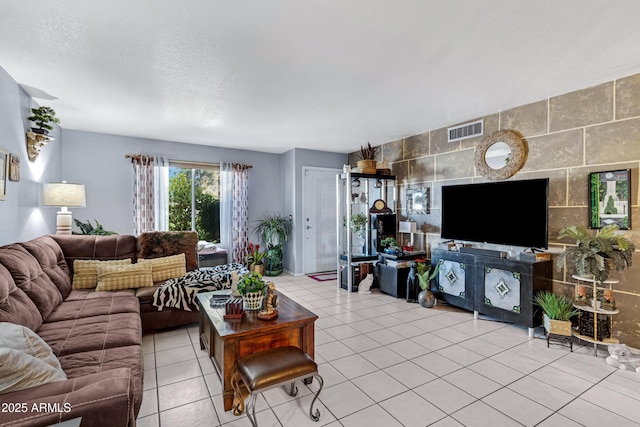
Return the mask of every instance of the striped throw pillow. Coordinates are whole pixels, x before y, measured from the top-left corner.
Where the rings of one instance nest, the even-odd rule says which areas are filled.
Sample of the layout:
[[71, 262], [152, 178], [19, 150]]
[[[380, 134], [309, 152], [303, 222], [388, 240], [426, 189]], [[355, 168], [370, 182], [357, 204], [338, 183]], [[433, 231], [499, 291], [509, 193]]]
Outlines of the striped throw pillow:
[[151, 266], [147, 264], [132, 264], [128, 265], [98, 265], [97, 269], [98, 283], [95, 291], [108, 291], [126, 289], [130, 289], [153, 286], [152, 271]]
[[186, 273], [186, 262], [185, 253], [181, 254], [164, 257], [148, 259], [138, 259], [138, 264], [151, 264], [153, 279], [155, 283], [173, 278], [183, 277]]
[[72, 285], [72, 289], [94, 289], [97, 285], [97, 265], [127, 265], [132, 263], [132, 261], [129, 257], [128, 259], [103, 261], [97, 260], [74, 260], [73, 266], [74, 272]]

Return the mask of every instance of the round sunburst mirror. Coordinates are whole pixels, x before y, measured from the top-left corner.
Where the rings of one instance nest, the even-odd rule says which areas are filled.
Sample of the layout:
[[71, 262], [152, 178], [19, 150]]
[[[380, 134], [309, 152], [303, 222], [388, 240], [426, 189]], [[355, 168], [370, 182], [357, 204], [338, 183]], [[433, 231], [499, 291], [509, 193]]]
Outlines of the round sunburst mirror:
[[499, 180], [506, 179], [516, 174], [522, 167], [526, 161], [527, 149], [525, 143], [518, 133], [510, 130], [499, 130], [485, 137], [476, 148], [475, 157], [475, 165], [480, 175], [492, 180]]

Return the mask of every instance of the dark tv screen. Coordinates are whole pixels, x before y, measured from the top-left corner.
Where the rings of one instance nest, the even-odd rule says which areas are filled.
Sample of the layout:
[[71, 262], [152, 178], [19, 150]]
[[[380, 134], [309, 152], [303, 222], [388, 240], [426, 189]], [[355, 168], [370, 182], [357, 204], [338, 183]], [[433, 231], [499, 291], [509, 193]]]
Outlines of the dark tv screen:
[[548, 248], [548, 179], [535, 179], [532, 180], [509, 181], [462, 185], [443, 186], [442, 191], [442, 211], [441, 238], [448, 239], [537, 248]]

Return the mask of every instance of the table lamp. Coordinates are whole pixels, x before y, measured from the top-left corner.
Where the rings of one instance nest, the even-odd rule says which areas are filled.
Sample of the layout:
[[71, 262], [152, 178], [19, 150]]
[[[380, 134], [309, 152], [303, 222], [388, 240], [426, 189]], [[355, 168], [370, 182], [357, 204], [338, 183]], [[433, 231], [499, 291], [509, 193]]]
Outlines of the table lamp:
[[57, 234], [72, 234], [72, 212], [68, 210], [68, 207], [86, 207], [85, 186], [81, 184], [68, 183], [64, 181], [60, 183], [43, 183], [43, 206], [56, 206], [62, 209], [57, 212], [56, 231]]
[[400, 221], [399, 224], [399, 230], [397, 230], [401, 233], [410, 233], [410, 240], [408, 245], [406, 246], [413, 247], [413, 235], [417, 230], [417, 226], [416, 222], [412, 221]]

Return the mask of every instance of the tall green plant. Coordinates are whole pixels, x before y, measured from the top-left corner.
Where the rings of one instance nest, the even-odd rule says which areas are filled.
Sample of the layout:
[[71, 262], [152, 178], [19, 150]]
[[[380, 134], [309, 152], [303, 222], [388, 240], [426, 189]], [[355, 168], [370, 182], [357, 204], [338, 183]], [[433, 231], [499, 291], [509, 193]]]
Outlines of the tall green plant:
[[557, 260], [558, 268], [562, 267], [567, 259], [573, 262], [578, 274], [585, 276], [593, 276], [596, 280], [601, 282], [607, 280], [612, 270], [621, 271], [632, 265], [632, 255], [635, 250], [635, 244], [625, 237], [615, 233], [619, 228], [615, 225], [608, 225], [597, 231], [595, 235], [591, 236], [584, 226], [570, 226], [560, 230], [559, 239], [568, 238], [575, 240], [576, 246], [567, 248]]
[[275, 213], [273, 214], [266, 214], [259, 220], [254, 230], [261, 238], [266, 245], [268, 249], [278, 246], [282, 246], [287, 239], [292, 228], [290, 219], [279, 213]]

